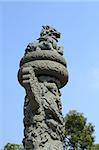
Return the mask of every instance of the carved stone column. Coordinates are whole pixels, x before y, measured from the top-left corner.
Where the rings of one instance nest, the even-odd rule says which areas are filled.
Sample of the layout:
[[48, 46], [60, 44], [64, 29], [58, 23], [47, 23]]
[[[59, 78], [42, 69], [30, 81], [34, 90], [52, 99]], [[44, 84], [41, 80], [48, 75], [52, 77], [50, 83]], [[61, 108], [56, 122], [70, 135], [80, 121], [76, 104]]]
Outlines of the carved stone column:
[[43, 26], [43, 29], [41, 30], [40, 37], [38, 42], [29, 43], [29, 44], [26, 49], [23, 57], [20, 62], [20, 68], [18, 74], [18, 79], [20, 83], [25, 89], [26, 93], [24, 105], [24, 136], [23, 143], [25, 150], [63, 150], [64, 134], [64, 123], [62, 114], [61, 110], [62, 108], [60, 98], [60, 93], [59, 89], [63, 87], [67, 82], [68, 80], [68, 76], [66, 62], [64, 58], [63, 57], [63, 50], [61, 46], [57, 46], [58, 38], [60, 38], [60, 33], [58, 32], [53, 28], [47, 25], [48, 26]]

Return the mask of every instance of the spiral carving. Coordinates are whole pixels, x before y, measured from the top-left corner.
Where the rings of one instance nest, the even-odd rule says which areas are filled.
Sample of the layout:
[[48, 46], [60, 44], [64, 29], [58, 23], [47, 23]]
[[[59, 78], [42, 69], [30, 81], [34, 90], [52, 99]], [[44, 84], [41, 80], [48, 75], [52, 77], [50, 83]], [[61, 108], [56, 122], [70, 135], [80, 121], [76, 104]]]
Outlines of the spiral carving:
[[48, 26], [43, 26], [43, 28], [40, 34], [39, 42], [35, 44], [33, 43], [29, 44], [25, 50], [25, 54], [22, 58], [20, 62], [20, 67], [18, 73], [18, 80], [21, 85], [25, 88], [26, 93], [24, 105], [24, 136], [23, 143], [25, 150], [63, 150], [64, 134], [64, 122], [62, 114], [62, 107], [60, 97], [60, 88], [61, 88], [66, 85], [68, 81], [68, 77], [67, 66], [65, 59], [63, 57], [63, 52], [61, 46], [57, 46], [58, 38], [60, 37], [60, 33], [56, 31], [57, 30], [53, 28], [47, 25]]

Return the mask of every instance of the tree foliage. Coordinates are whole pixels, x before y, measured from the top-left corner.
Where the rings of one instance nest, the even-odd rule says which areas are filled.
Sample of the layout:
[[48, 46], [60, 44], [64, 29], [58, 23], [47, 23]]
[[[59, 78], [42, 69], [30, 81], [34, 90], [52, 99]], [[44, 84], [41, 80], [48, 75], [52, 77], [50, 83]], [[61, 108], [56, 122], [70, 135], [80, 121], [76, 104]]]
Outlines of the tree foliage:
[[99, 144], [96, 144], [94, 145], [92, 150], [99, 150]]
[[[99, 150], [99, 144], [94, 144], [94, 127], [91, 123], [87, 123], [87, 119], [84, 117], [83, 113], [80, 113], [74, 110], [72, 110], [66, 115], [65, 120], [65, 140], [66, 150]], [[3, 150], [24, 150], [23, 146], [22, 145], [7, 143], [9, 144], [6, 144]]]
[[4, 150], [23, 150], [23, 146], [21, 145], [8, 143], [8, 144], [5, 145]]
[[66, 115], [65, 120], [65, 141], [66, 149], [73, 150], [90, 150], [94, 143], [94, 127], [91, 123], [87, 123], [87, 120], [82, 113], [80, 113], [74, 110], [72, 110]]

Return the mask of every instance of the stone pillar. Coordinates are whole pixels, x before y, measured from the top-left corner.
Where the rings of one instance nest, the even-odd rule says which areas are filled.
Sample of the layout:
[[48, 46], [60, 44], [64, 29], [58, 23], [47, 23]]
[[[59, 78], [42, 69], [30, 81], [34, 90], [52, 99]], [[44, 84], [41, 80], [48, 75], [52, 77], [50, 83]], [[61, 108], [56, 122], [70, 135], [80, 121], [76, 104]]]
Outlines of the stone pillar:
[[68, 75], [66, 63], [65, 59], [63, 57], [63, 49], [62, 47], [57, 45], [58, 39], [59, 37], [60, 39], [60, 33], [56, 31], [56, 29], [47, 25], [45, 26], [41, 26], [43, 27], [40, 34], [40, 38], [36, 40], [38, 40], [38, 42], [29, 43], [25, 51], [25, 53], [23, 57], [20, 62], [20, 68], [18, 72], [18, 78], [19, 82], [25, 89], [26, 93], [24, 105], [24, 136], [23, 143], [25, 150], [63, 150], [64, 134], [64, 123], [62, 113], [62, 107], [60, 99], [60, 88], [62, 88], [67, 83], [68, 79]]

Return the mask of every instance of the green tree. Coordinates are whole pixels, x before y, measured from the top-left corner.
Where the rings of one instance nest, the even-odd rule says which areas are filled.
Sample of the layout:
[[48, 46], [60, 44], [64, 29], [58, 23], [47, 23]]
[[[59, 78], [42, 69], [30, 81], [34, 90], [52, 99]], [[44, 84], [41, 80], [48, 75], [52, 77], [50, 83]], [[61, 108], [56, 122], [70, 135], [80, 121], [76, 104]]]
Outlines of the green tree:
[[65, 120], [65, 141], [66, 149], [71, 150], [91, 150], [92, 147], [94, 143], [94, 127], [91, 123], [87, 123], [87, 119], [84, 117], [83, 113], [80, 113], [75, 110], [72, 110], [66, 115]]
[[8, 144], [5, 145], [4, 150], [23, 150], [23, 146], [21, 145], [8, 143]]
[[94, 144], [93, 149], [90, 150], [99, 150], [99, 144]]

